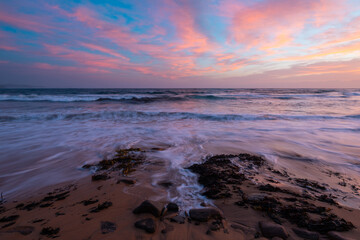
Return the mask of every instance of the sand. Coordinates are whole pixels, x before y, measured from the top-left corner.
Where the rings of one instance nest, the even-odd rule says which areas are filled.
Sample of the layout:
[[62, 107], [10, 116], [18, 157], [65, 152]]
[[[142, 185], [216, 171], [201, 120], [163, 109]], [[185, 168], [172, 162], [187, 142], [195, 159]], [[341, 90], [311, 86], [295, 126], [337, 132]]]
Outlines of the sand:
[[[306, 185], [315, 187], [314, 192], [309, 187], [306, 191], [310, 197], [304, 198], [304, 186], [300, 186], [299, 181], [288, 176], [283, 172], [279, 174], [267, 163], [258, 165], [246, 160], [241, 166], [245, 168], [239, 171], [245, 176], [237, 181], [229, 181], [230, 177], [226, 175], [220, 175], [225, 178], [217, 181], [223, 184], [221, 192], [209, 196], [213, 201], [216, 208], [222, 215], [223, 219], [210, 219], [205, 222], [200, 222], [189, 217], [187, 212], [166, 212], [160, 217], [156, 217], [149, 213], [134, 214], [133, 210], [148, 198], [160, 206], [166, 206], [169, 202], [166, 196], [166, 190], [160, 191], [149, 187], [148, 171], [155, 166], [141, 166], [143, 158], [135, 158], [137, 163], [130, 167], [122, 162], [122, 168], [115, 167], [117, 163], [107, 166], [96, 174], [105, 174], [103, 179], [97, 180], [90, 176], [76, 181], [63, 183], [45, 188], [16, 200], [2, 203], [0, 211], [0, 239], [46, 239], [50, 238], [67, 239], [241, 239], [267, 239], [259, 226], [259, 222], [263, 221], [275, 224], [278, 219], [289, 235], [286, 239], [303, 239], [292, 230], [299, 227], [289, 219], [276, 215], [269, 214], [269, 209], [282, 208], [287, 205], [295, 207], [303, 201], [318, 207], [324, 207], [327, 214], [333, 213], [340, 219], [352, 223], [354, 227], [347, 231], [337, 232], [345, 239], [360, 239], [360, 210], [340, 205], [331, 201], [325, 202], [319, 200], [318, 196], [326, 194], [326, 190], [321, 190], [323, 185]], [[154, 220], [156, 228], [154, 233], [149, 233], [134, 226], [135, 221], [150, 218]], [[277, 199], [280, 203], [274, 207], [264, 210], [264, 199], [251, 201], [257, 193], [260, 197], [266, 195], [268, 199]], [[334, 233], [328, 232], [319, 232], [320, 239], [334, 239]], [[218, 172], [224, 173], [224, 167], [217, 162], [210, 166]], [[184, 223], [176, 223], [170, 219], [178, 215], [184, 216]], [[264, 188], [260, 191], [259, 186], [267, 185], [279, 188]], [[204, 191], [211, 189], [212, 185], [205, 183]], [[319, 219], [322, 215], [312, 214], [310, 218]], [[275, 179], [290, 183], [285, 185]], [[229, 194], [225, 197], [218, 197], [225, 193]], [[296, 198], [288, 202], [283, 199]], [[128, 151], [122, 154], [128, 156]], [[233, 158], [227, 156], [232, 162]]]

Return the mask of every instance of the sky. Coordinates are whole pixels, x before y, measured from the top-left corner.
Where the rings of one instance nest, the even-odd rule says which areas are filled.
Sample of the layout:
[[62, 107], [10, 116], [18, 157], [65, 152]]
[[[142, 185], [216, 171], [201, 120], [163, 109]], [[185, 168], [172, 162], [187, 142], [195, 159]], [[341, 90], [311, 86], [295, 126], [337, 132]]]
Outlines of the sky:
[[239, 87], [360, 87], [360, 0], [179, 0], [86, 0], [30, 0], [0, 0], [0, 87], [147, 87], [217, 87], [222, 88]]

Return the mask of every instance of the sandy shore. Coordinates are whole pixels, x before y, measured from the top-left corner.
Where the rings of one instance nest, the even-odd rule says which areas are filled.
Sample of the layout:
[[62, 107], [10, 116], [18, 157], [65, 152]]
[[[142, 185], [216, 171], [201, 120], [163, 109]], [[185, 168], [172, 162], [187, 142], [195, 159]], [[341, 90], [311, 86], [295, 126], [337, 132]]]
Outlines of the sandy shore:
[[[70, 239], [256, 239], [360, 239], [360, 210], [339, 205], [337, 199], [329, 194], [326, 184], [292, 177], [285, 171], [277, 171], [265, 160], [260, 157], [245, 154], [231, 155], [220, 155], [209, 158], [202, 164], [189, 165], [189, 170], [199, 175], [199, 183], [204, 186], [203, 194], [209, 199], [213, 199], [214, 207], [204, 203], [201, 209], [193, 209], [186, 212], [176, 208], [182, 203], [168, 203], [166, 192], [171, 186], [171, 181], [163, 183], [163, 190], [159, 191], [150, 187], [146, 176], [153, 166], [146, 166], [146, 153], [138, 148], [128, 150], [120, 150], [113, 159], [105, 160], [97, 164], [84, 166], [84, 169], [92, 169], [96, 172], [90, 177], [45, 188], [16, 201], [4, 202], [0, 205], [0, 239], [45, 239], [49, 238]], [[161, 149], [153, 149], [150, 151], [161, 151]]]

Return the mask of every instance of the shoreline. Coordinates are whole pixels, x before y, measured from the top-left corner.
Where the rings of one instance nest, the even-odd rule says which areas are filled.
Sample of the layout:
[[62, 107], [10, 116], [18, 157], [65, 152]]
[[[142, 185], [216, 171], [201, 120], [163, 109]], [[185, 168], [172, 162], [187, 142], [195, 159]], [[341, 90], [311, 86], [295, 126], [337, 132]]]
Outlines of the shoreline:
[[[355, 217], [360, 215], [360, 210], [338, 205], [336, 199], [329, 194], [324, 183], [291, 177], [286, 172], [273, 169], [270, 163], [260, 157], [246, 154], [232, 155], [216, 155], [206, 159], [203, 163], [190, 165], [189, 169], [198, 175], [199, 184], [205, 187], [202, 192], [216, 207], [206, 202], [201, 203], [203, 209], [213, 209], [205, 214], [206, 222], [189, 211], [184, 212], [180, 202], [175, 202], [181, 211], [169, 210], [169, 200], [167, 194], [172, 186], [172, 181], [163, 181], [161, 188], [151, 188], [147, 178], [148, 172], [161, 163], [148, 164], [146, 154], [150, 151], [161, 151], [162, 148], [148, 150], [132, 149], [119, 150], [114, 158], [101, 161], [93, 165], [84, 166], [85, 169], [92, 169], [96, 172], [90, 177], [46, 187], [21, 200], [3, 203], [0, 210], [0, 237], [4, 239], [44, 239], [56, 237], [63, 239], [77, 238], [82, 239], [147, 239], [248, 239], [268, 236], [264, 239], [271, 239], [264, 229], [268, 223], [271, 229], [277, 229], [279, 236], [290, 239], [303, 239], [297, 234], [308, 234], [313, 238], [335, 239], [336, 233], [348, 240], [360, 235], [360, 221]], [[160, 216], [154, 216], [154, 212], [144, 209], [136, 214], [132, 212], [147, 199], [160, 211]], [[329, 221], [339, 222], [340, 232], [321, 228], [322, 218], [333, 217]], [[134, 226], [137, 221], [151, 218], [156, 227], [154, 234], [142, 230], [150, 224]], [[292, 217], [306, 216], [304, 219], [313, 225], [312, 231], [303, 227], [299, 227], [298, 222], [291, 222]], [[279, 180], [289, 181], [289, 185], [282, 184]], [[298, 213], [300, 209], [301, 215], [285, 215]], [[314, 207], [317, 211], [307, 212]], [[299, 229], [300, 233], [295, 233], [295, 229]], [[284, 227], [286, 235], [282, 232]]]

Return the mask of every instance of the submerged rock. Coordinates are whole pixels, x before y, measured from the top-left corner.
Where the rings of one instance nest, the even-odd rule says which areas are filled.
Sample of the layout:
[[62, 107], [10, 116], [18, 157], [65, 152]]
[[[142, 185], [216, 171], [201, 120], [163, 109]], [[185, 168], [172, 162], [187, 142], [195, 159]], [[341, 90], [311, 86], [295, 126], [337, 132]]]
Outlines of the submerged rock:
[[133, 212], [134, 214], [149, 213], [156, 217], [160, 217], [163, 208], [162, 204], [148, 200], [143, 201], [138, 207], [133, 210]]
[[221, 219], [223, 218], [222, 215], [219, 210], [218, 210], [214, 208], [200, 208], [198, 209], [191, 209], [189, 212], [190, 217], [193, 221], [194, 220], [201, 222], [206, 222], [211, 219]]
[[270, 238], [279, 237], [283, 239], [287, 239], [288, 235], [288, 234], [285, 228], [282, 226], [281, 225], [270, 222], [261, 221], [260, 223], [259, 221], [259, 225], [262, 235], [268, 238]]
[[146, 218], [148, 219], [143, 219], [138, 221], [134, 224], [136, 228], [142, 229], [149, 233], [154, 233], [156, 230], [156, 225], [155, 221], [151, 218]]

